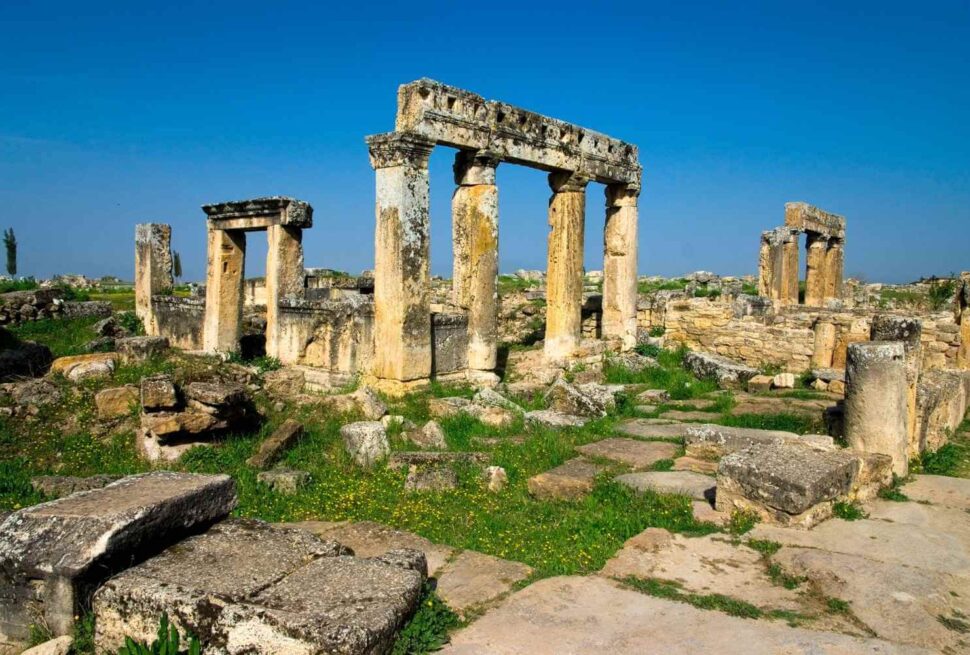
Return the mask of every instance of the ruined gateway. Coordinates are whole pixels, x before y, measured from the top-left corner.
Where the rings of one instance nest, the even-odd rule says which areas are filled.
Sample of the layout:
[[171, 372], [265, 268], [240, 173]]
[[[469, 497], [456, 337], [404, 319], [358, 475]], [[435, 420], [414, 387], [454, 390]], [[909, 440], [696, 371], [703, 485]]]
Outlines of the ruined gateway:
[[[301, 238], [302, 230], [312, 226], [312, 209], [305, 201], [276, 197], [208, 205], [208, 266], [205, 301], [176, 299], [164, 293], [172, 287], [169, 226], [142, 224], [136, 230], [137, 308], [150, 334], [167, 336], [178, 347], [209, 352], [231, 352], [240, 348], [246, 232], [266, 231], [269, 244], [266, 283], [266, 353], [285, 363], [316, 367], [335, 385], [358, 375], [375, 387], [393, 394], [438, 379], [467, 379], [476, 384], [495, 384], [497, 344], [498, 203], [495, 170], [502, 161], [549, 171], [548, 306], [544, 353], [550, 361], [568, 360], [580, 346], [583, 273], [583, 231], [587, 185], [591, 180], [605, 185], [606, 211], [601, 333], [615, 350], [628, 350], [636, 344], [637, 204], [642, 172], [635, 146], [583, 128], [425, 79], [399, 87], [395, 131], [366, 138], [376, 176], [375, 268], [372, 294], [348, 294], [343, 297], [307, 293]], [[430, 303], [428, 158], [437, 144], [457, 148], [452, 213], [454, 248], [452, 304], [443, 311], [433, 311]]]

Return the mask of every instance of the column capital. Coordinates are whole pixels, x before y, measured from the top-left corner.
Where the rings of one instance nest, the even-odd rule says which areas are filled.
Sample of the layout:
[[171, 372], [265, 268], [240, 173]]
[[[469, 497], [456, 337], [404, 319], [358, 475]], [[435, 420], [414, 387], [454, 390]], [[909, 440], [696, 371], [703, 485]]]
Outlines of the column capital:
[[609, 208], [614, 207], [630, 206], [635, 207], [638, 203], [638, 197], [641, 189], [637, 186], [626, 184], [610, 184], [605, 187], [606, 206]]
[[453, 167], [455, 183], [461, 186], [495, 185], [495, 171], [501, 160], [498, 154], [485, 150], [461, 150], [456, 153], [455, 161]]
[[571, 171], [557, 171], [549, 174], [548, 180], [550, 187], [554, 193], [569, 192], [583, 192], [590, 181], [588, 177], [580, 173]]
[[435, 145], [435, 141], [419, 135], [399, 132], [391, 132], [367, 137], [366, 141], [368, 145], [371, 165], [374, 169], [378, 169], [402, 166], [410, 166], [418, 168], [427, 168], [430, 155]]

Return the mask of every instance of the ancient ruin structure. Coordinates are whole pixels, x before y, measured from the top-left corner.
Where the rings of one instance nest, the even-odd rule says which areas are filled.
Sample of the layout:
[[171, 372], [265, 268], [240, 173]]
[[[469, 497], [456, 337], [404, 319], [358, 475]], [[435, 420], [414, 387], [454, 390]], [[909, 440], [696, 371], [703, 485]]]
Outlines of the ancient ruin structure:
[[970, 272], [962, 272], [955, 296], [955, 319], [960, 327], [960, 348], [957, 354], [957, 364], [958, 368], [970, 369]]
[[804, 305], [809, 306], [823, 306], [842, 297], [844, 259], [845, 219], [835, 214], [829, 213], [803, 202], [792, 202], [785, 205], [785, 225], [762, 233], [759, 263], [759, 295], [776, 300], [783, 304], [799, 304], [799, 235], [805, 232], [807, 254]]
[[[400, 86], [395, 131], [366, 138], [376, 176], [376, 220], [373, 292], [355, 281], [353, 293], [315, 292], [303, 265], [301, 230], [311, 226], [312, 208], [304, 202], [281, 196], [203, 206], [208, 218], [208, 265], [205, 298], [175, 298], [164, 291], [171, 287], [171, 260], [160, 253], [168, 250], [169, 226], [139, 226], [137, 302], [149, 333], [168, 336], [173, 346], [209, 352], [230, 352], [238, 350], [244, 306], [256, 306], [257, 286], [244, 286], [245, 232], [266, 229], [269, 240], [264, 298], [266, 310], [266, 353], [284, 362], [320, 369], [320, 382], [340, 385], [355, 375], [393, 394], [435, 378], [458, 377], [482, 384], [496, 383], [498, 336], [498, 210], [496, 168], [503, 161], [548, 171], [550, 185], [545, 356], [550, 362], [566, 362], [577, 350], [583, 335], [583, 248], [586, 188], [590, 181], [604, 184], [606, 197], [601, 334], [619, 350], [629, 350], [637, 342], [637, 206], [641, 176], [636, 147], [601, 134], [426, 79]], [[430, 268], [428, 159], [437, 145], [457, 148], [452, 213], [454, 246], [452, 306], [432, 313]]]
[[135, 244], [135, 291], [136, 301], [135, 308], [136, 314], [142, 321], [148, 334], [157, 334], [158, 329], [151, 303], [152, 296], [168, 293], [173, 289], [173, 265], [171, 251], [171, 227], [163, 224], [140, 224], [136, 226]]

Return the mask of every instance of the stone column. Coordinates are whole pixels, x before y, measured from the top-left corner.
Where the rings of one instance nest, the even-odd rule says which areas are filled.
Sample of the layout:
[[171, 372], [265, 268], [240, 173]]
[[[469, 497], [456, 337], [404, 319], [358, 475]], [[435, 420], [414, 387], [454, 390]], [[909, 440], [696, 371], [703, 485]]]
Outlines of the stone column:
[[204, 351], [211, 353], [219, 352], [226, 353], [238, 351], [241, 334], [241, 326], [246, 238], [245, 232], [238, 230], [220, 230], [209, 228], [208, 233], [205, 319], [203, 329]]
[[767, 298], [776, 298], [775, 287], [775, 275], [776, 245], [773, 243], [776, 232], [773, 230], [762, 232], [759, 253], [758, 284], [758, 295]]
[[547, 308], [544, 353], [548, 360], [559, 361], [570, 357], [579, 345], [581, 338], [581, 320], [584, 246], [585, 191], [588, 179], [578, 174], [564, 171], [549, 174], [549, 183], [553, 193], [549, 203], [548, 220], [551, 229], [548, 238], [547, 263]]
[[798, 304], [799, 300], [799, 249], [798, 232], [792, 231], [782, 246], [782, 258], [783, 264], [781, 270], [780, 283], [781, 293], [780, 300], [785, 304]]
[[302, 244], [302, 229], [279, 225], [272, 225], [267, 228], [268, 247], [266, 269], [266, 352], [269, 357], [280, 358], [280, 345], [278, 315], [279, 311], [278, 304], [282, 298], [296, 298], [301, 296], [304, 288], [304, 260]]
[[970, 272], [962, 272], [955, 296], [955, 304], [954, 308], [956, 321], [960, 327], [960, 340], [956, 360], [956, 368], [970, 369]]
[[825, 237], [816, 233], [809, 232], [806, 236], [806, 287], [804, 305], [815, 307], [823, 305], [826, 286], [826, 254], [828, 247], [828, 242]]
[[836, 343], [836, 326], [831, 322], [819, 320], [814, 327], [814, 345], [811, 363], [812, 369], [827, 368], [832, 368]]
[[135, 274], [135, 312], [144, 325], [146, 334], [157, 336], [158, 330], [151, 303], [151, 296], [169, 291], [173, 288], [173, 265], [171, 251], [171, 225], [149, 223], [136, 225]]
[[922, 323], [921, 319], [887, 315], [878, 315], [873, 318], [870, 330], [871, 341], [884, 341], [901, 342], [904, 346], [907, 388], [907, 420], [908, 458], [912, 458], [922, 453], [923, 447], [919, 442], [917, 434], [917, 393], [922, 361], [922, 348], [921, 341]]
[[391, 133], [368, 137], [371, 163], [376, 172], [375, 291], [375, 352], [372, 371], [380, 387], [390, 393], [399, 394], [406, 390], [407, 382], [427, 380], [432, 372], [429, 253], [429, 184], [428, 161], [435, 142], [416, 135]]
[[602, 308], [602, 336], [607, 339], [618, 338], [621, 342], [623, 351], [636, 347], [637, 337], [637, 305], [638, 203], [639, 189], [625, 184], [611, 184], [606, 187], [606, 219], [604, 233], [604, 270]]
[[850, 343], [847, 352], [845, 417], [845, 435], [849, 447], [865, 452], [881, 453], [891, 456], [893, 461], [893, 473], [904, 478], [908, 473], [907, 396], [905, 349], [901, 342], [876, 342]]
[[458, 151], [454, 166], [456, 188], [452, 202], [453, 252], [453, 302], [468, 312], [468, 335], [467, 366], [472, 371], [492, 372], [496, 368], [498, 335], [497, 282], [498, 270], [498, 194], [494, 176], [499, 159], [486, 152]]
[[828, 247], [825, 254], [824, 273], [825, 282], [824, 297], [826, 300], [831, 299], [841, 299], [843, 295], [844, 253], [844, 245], [842, 239], [831, 238], [828, 243]]

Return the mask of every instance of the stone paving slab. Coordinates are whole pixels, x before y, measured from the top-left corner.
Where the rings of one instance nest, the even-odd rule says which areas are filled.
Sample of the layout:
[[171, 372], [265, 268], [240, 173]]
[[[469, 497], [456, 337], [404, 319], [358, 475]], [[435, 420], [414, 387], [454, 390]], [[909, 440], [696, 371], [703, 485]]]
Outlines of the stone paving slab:
[[454, 610], [461, 613], [468, 609], [488, 603], [511, 591], [514, 585], [532, 575], [532, 568], [522, 563], [506, 560], [474, 551], [466, 550], [447, 563], [440, 572], [437, 583], [437, 591], [440, 597]]
[[905, 484], [900, 490], [913, 501], [926, 502], [970, 511], [970, 480], [962, 478], [932, 475], [917, 475], [915, 479]]
[[629, 465], [635, 469], [648, 469], [660, 460], [673, 458], [679, 450], [674, 443], [659, 441], [643, 441], [626, 438], [610, 438], [578, 447], [577, 451], [587, 456], [607, 459]]
[[967, 652], [970, 648], [968, 635], [946, 625], [945, 620], [956, 620], [957, 624], [965, 623], [965, 617], [970, 615], [970, 580], [901, 564], [875, 561], [861, 556], [830, 552], [812, 548], [784, 547], [771, 558], [790, 574], [809, 578], [817, 590], [825, 596], [849, 601], [852, 614], [877, 636], [895, 642], [928, 647], [947, 652]]
[[663, 471], [661, 472], [646, 472], [623, 474], [615, 478], [617, 482], [639, 491], [649, 490], [657, 493], [685, 495], [696, 500], [711, 502], [714, 498], [716, 482], [712, 477], [696, 473], [683, 471]]
[[698, 594], [719, 593], [750, 603], [766, 610], [776, 609], [799, 610], [803, 605], [799, 593], [776, 584], [769, 578], [760, 554], [751, 548], [735, 546], [729, 537], [718, 535], [690, 538], [659, 528], [649, 528], [625, 542], [622, 548], [606, 564], [601, 571], [602, 575], [620, 579], [631, 576], [643, 579], [652, 578], [678, 582], [683, 590]]
[[468, 627], [454, 634], [450, 645], [440, 652], [450, 655], [576, 655], [594, 653], [617, 655], [696, 655], [702, 653], [730, 655], [928, 655], [932, 650], [893, 644], [885, 641], [789, 627], [783, 623], [732, 617], [719, 612], [699, 610], [683, 603], [651, 597], [598, 576], [570, 576], [544, 579], [516, 593]]
[[832, 518], [810, 530], [759, 524], [747, 535], [751, 538], [771, 540], [785, 545], [819, 549], [834, 552], [860, 556], [877, 561], [899, 564], [962, 577], [970, 577], [970, 515], [960, 510], [908, 502], [875, 501], [867, 507], [871, 518], [852, 521]]
[[596, 476], [608, 468], [603, 465], [594, 463], [582, 457], [576, 457], [551, 470], [541, 473], [530, 478], [527, 484], [529, 493], [536, 498], [543, 500], [575, 500], [589, 493], [592, 489]]
[[630, 436], [644, 438], [657, 438], [682, 439], [687, 435], [687, 430], [693, 424], [674, 422], [662, 419], [628, 419], [618, 424], [617, 431]]
[[660, 415], [660, 419], [673, 420], [687, 422], [708, 422], [717, 417], [719, 413], [697, 410], [668, 410]]

